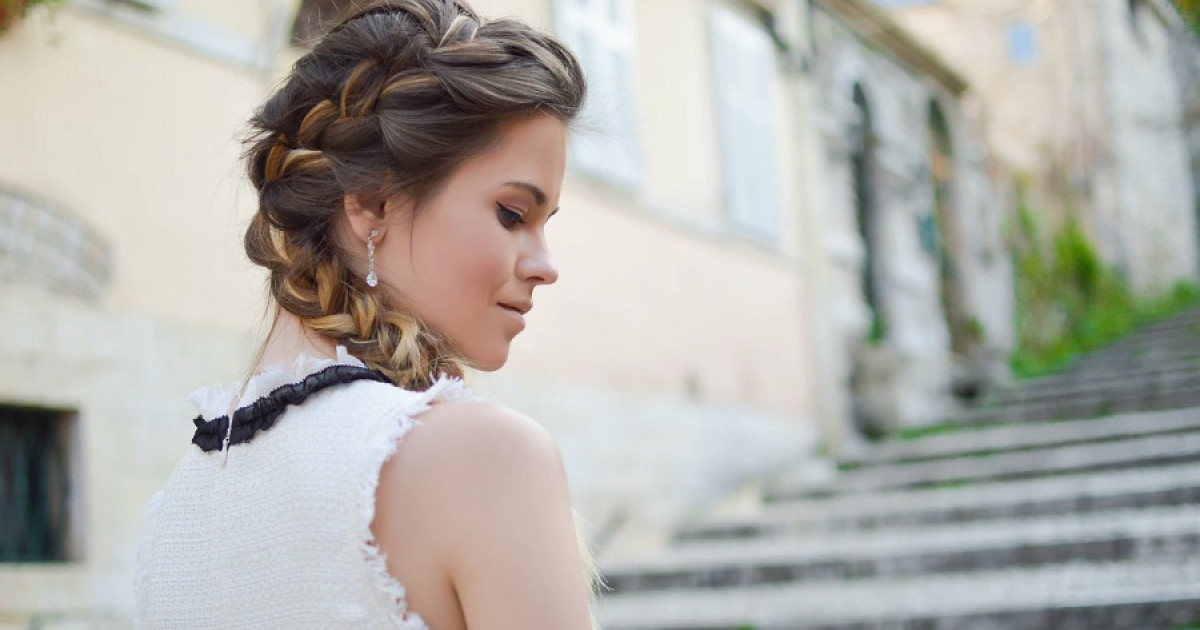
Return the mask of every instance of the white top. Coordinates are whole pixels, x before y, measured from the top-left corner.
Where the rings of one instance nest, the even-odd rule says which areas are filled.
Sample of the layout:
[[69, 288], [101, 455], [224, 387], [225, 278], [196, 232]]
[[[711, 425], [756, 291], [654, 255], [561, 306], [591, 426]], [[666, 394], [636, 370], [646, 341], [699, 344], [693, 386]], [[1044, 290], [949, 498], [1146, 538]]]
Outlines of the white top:
[[[404, 588], [387, 572], [385, 558], [375, 544], [370, 530], [380, 469], [407, 431], [418, 423], [412, 418], [435, 401], [475, 398], [460, 380], [443, 377], [421, 393], [370, 380], [358, 380], [318, 390], [299, 404], [288, 406], [269, 429], [258, 431], [250, 441], [207, 452], [193, 445], [146, 508], [146, 522], [138, 552], [135, 624], [141, 628], [289, 628], [380, 628], [430, 630], [419, 616], [407, 610]], [[235, 408], [247, 407], [276, 389], [336, 364], [366, 367], [339, 345], [336, 360], [300, 356], [289, 371], [273, 365], [251, 379]], [[189, 397], [206, 421], [230, 414], [239, 384], [201, 388]]]

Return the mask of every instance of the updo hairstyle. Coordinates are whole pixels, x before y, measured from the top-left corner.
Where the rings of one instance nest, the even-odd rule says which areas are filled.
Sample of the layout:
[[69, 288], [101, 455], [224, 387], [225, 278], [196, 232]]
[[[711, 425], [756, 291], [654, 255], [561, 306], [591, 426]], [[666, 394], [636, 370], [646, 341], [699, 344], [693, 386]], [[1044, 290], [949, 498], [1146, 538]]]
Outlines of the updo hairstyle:
[[361, 5], [342, 19], [295, 64], [288, 77], [250, 121], [251, 133], [246, 154], [250, 179], [258, 192], [259, 207], [243, 237], [248, 258], [269, 271], [269, 293], [278, 305], [320, 335], [341, 344], [370, 367], [382, 371], [401, 388], [425, 389], [436, 372], [461, 377], [467, 362], [438, 334], [384, 292], [367, 286], [357, 260], [339, 246], [333, 234], [349, 192], [375, 207], [398, 195], [415, 216], [460, 164], [495, 145], [506, 123], [546, 113], [568, 125], [579, 113], [586, 91], [582, 70], [573, 55], [553, 38], [514, 20], [483, 21], [463, 0], [395, 0]]

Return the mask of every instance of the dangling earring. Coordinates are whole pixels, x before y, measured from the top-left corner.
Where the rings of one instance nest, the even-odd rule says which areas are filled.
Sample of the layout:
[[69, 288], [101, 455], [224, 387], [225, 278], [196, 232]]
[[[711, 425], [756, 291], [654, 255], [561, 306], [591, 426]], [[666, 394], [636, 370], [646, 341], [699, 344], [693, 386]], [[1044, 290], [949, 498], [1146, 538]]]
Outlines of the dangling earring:
[[372, 229], [368, 236], [367, 244], [368, 262], [368, 272], [366, 276], [366, 282], [368, 286], [373, 287], [377, 286], [378, 280], [375, 270], [374, 259], [374, 255], [375, 247], [372, 239], [378, 235], [377, 229]]

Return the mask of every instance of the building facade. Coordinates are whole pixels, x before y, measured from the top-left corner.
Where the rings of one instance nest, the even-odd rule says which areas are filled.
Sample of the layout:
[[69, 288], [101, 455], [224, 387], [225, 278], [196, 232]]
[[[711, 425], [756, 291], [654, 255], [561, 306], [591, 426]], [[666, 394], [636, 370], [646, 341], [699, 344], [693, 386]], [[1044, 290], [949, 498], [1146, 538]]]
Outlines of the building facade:
[[[579, 54], [590, 77], [591, 100], [574, 139], [561, 210], [547, 234], [562, 280], [538, 291], [538, 308], [502, 371], [470, 378], [478, 392], [536, 417], [554, 433], [565, 455], [574, 498], [603, 554], [631, 553], [656, 545], [671, 525], [753, 480], [812, 458], [820, 439], [832, 450], [873, 429], [938, 421], [952, 408], [951, 388], [963, 373], [986, 365], [1010, 343], [1006, 272], [986, 158], [962, 110], [963, 81], [862, 0], [746, 2], [739, 0], [475, 0], [484, 15], [514, 15], [556, 32]], [[19, 97], [0, 101], [0, 308], [8, 332], [0, 340], [0, 434], [10, 467], [0, 574], [0, 627], [126, 627], [133, 596], [129, 582], [143, 506], [190, 443], [190, 390], [242, 377], [265, 330], [264, 274], [244, 259], [240, 236], [256, 204], [238, 159], [244, 122], [303, 50], [299, 43], [333, 2], [279, 0], [68, 0], [53, 14], [37, 12], [0, 37], [0, 75]]]
[[811, 61], [817, 150], [813, 190], [822, 197], [809, 208], [813, 233], [822, 239], [812, 265], [822, 292], [816, 300], [824, 315], [822, 340], [828, 383], [822, 391], [845, 396], [834, 408], [848, 409], [858, 431], [870, 433], [946, 420], [956, 407], [949, 391], [968, 391], [1005, 375], [1004, 363], [1013, 343], [1011, 267], [1002, 239], [1003, 209], [992, 182], [989, 156], [963, 106], [966, 82], [868, 2], [813, 2], [807, 44]]
[[1013, 172], [1029, 183], [1031, 208], [1046, 216], [1051, 225], [1070, 215], [1080, 219], [1106, 262], [1120, 270], [1136, 290], [1146, 293], [1161, 291], [1180, 281], [1195, 281], [1197, 268], [1195, 207], [1180, 77], [1172, 65], [1174, 33], [1186, 29], [1170, 2], [1161, 0], [1016, 0], [981, 3], [967, 0], [905, 1], [879, 2], [889, 7], [893, 16], [967, 77], [981, 103], [988, 144]]

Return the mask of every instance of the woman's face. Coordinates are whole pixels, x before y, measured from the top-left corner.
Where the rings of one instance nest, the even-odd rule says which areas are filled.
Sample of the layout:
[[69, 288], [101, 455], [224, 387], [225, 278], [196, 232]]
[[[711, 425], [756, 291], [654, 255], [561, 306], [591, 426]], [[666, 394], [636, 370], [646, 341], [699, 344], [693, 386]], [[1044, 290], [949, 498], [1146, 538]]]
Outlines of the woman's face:
[[463, 163], [417, 213], [416, 218], [389, 203], [383, 220], [358, 217], [369, 225], [355, 225], [354, 213], [348, 209], [355, 235], [360, 236], [365, 260], [365, 233], [377, 228], [375, 260], [380, 289], [395, 291], [404, 305], [451, 343], [475, 368], [492, 371], [505, 364], [512, 339], [525, 328], [525, 316], [533, 305], [533, 288], [555, 282], [559, 274], [550, 260], [544, 233], [546, 222], [557, 210], [566, 161], [566, 127], [551, 116], [539, 116], [510, 124], [492, 151]]

